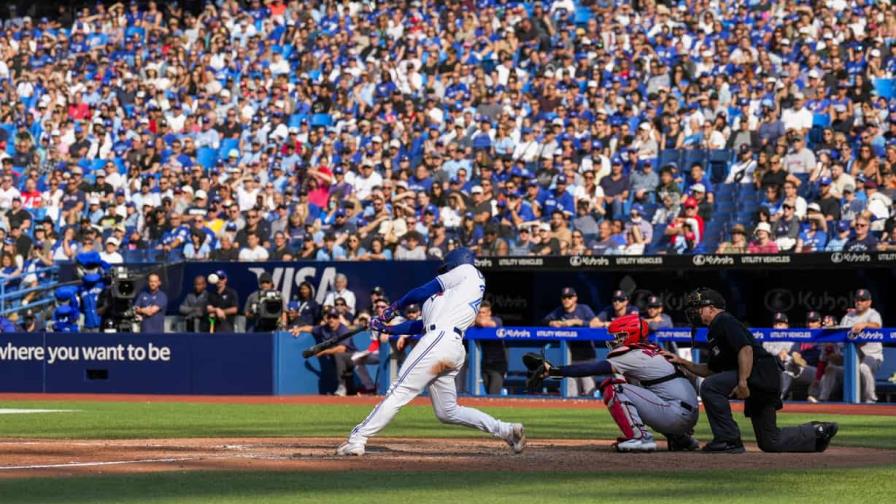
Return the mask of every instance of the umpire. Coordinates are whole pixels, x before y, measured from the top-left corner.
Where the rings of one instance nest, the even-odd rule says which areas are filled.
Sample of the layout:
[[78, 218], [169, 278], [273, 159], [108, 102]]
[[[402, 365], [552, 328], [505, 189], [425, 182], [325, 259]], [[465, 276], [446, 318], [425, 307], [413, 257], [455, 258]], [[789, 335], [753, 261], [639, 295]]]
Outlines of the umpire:
[[696, 364], [669, 353], [664, 354], [669, 360], [684, 367], [696, 375], [706, 377], [700, 388], [701, 396], [714, 439], [703, 447], [703, 452], [741, 453], [745, 451], [738, 426], [733, 419], [729, 401], [731, 397], [745, 400], [744, 413], [751, 419], [758, 446], [764, 452], [820, 452], [825, 450], [839, 428], [836, 423], [812, 422], [794, 427], [778, 428], [776, 424], [776, 411], [783, 406], [780, 397], [780, 371], [775, 357], [766, 352], [742, 323], [725, 310], [725, 300], [717, 291], [701, 287], [687, 296], [687, 316], [692, 325], [708, 325], [707, 343], [709, 352], [707, 364]]

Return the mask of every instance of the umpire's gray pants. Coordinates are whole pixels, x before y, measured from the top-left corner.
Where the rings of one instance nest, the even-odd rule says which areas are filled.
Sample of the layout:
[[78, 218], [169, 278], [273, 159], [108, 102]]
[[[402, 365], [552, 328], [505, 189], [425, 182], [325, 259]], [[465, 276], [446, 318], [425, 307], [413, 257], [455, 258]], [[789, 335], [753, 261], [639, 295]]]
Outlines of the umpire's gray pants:
[[[808, 424], [780, 429], [776, 426], [776, 412], [774, 404], [756, 405], [751, 412], [751, 419], [758, 446], [764, 452], [815, 452], [815, 426]], [[701, 395], [706, 413], [715, 441], [739, 442], [741, 437], [739, 428], [732, 416], [729, 399], [730, 394], [737, 385], [738, 377], [736, 369], [711, 375], [704, 380], [701, 386]]]

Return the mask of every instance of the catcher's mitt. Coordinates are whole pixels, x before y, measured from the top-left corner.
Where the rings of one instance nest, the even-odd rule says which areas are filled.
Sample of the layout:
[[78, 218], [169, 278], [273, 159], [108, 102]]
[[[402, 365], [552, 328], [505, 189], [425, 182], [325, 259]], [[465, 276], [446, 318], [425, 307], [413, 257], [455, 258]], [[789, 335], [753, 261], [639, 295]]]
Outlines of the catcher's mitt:
[[526, 354], [521, 358], [528, 371], [527, 376], [527, 387], [530, 392], [534, 392], [540, 390], [543, 382], [549, 375], [549, 371], [554, 367], [550, 362], [546, 360], [543, 353], [541, 354], [531, 352]]

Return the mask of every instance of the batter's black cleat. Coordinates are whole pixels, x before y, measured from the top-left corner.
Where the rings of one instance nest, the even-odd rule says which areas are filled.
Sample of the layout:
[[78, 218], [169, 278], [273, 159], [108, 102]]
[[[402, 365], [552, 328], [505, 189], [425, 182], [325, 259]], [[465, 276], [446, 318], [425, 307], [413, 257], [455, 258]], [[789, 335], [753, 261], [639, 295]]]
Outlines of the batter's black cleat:
[[837, 433], [839, 429], [839, 425], [834, 422], [820, 422], [814, 421], [810, 423], [815, 426], [816, 434], [815, 452], [824, 452], [828, 447], [832, 439]]
[[702, 452], [707, 453], [727, 453], [736, 454], [743, 453], [746, 451], [741, 441], [740, 440], [732, 441], [713, 440], [702, 447]]

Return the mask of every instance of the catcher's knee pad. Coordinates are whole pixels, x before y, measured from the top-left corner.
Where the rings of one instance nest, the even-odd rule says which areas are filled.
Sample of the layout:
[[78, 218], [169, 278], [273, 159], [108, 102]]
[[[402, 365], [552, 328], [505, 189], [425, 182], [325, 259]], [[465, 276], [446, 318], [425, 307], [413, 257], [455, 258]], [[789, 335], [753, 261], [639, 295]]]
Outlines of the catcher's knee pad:
[[604, 403], [605, 403], [611, 416], [622, 432], [623, 436], [627, 439], [639, 438], [643, 436], [644, 432], [642, 423], [635, 407], [627, 400], [618, 393], [622, 391], [621, 384], [626, 383], [625, 380], [615, 378], [604, 380], [601, 384], [601, 391]]
[[608, 403], [607, 395], [613, 395], [615, 391], [617, 386], [628, 382], [624, 379], [616, 377], [605, 378], [599, 385], [598, 388], [601, 392], [604, 402]]

